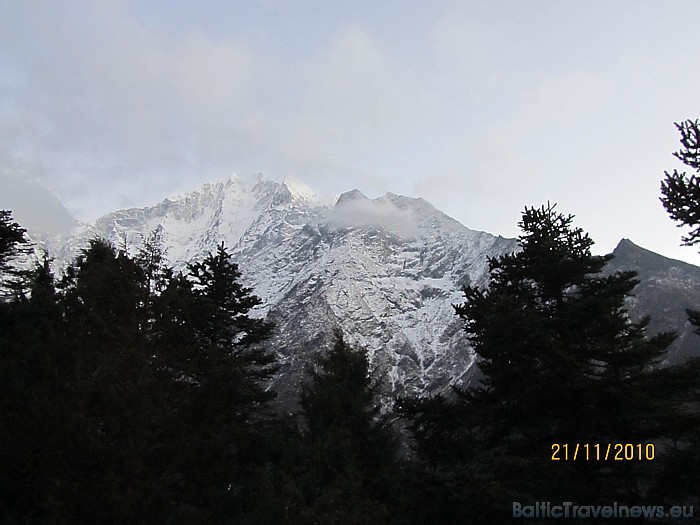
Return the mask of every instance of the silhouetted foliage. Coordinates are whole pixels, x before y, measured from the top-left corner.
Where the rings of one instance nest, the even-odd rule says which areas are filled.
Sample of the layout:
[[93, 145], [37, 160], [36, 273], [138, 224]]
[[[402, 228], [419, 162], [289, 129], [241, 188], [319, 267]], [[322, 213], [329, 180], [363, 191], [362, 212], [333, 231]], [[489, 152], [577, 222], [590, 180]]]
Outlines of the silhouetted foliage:
[[320, 356], [309, 371], [309, 378], [302, 390], [300, 399], [305, 427], [301, 484], [308, 505], [304, 512], [306, 523], [349, 524], [397, 523], [402, 513], [397, 504], [397, 492], [400, 482], [396, 440], [386, 418], [380, 416], [376, 398], [376, 383], [370, 375], [366, 352], [354, 349], [347, 345], [340, 333], [336, 333], [336, 340], [333, 348], [326, 354]]
[[21, 294], [25, 288], [28, 276], [27, 272], [17, 267], [13, 264], [18, 256], [29, 252], [29, 242], [26, 236], [26, 230], [13, 220], [12, 213], [8, 210], [0, 210], [0, 300], [4, 297]]
[[[662, 203], [672, 219], [678, 223], [678, 227], [690, 227], [691, 230], [688, 235], [682, 237], [683, 244], [687, 246], [695, 245], [700, 242], [700, 178], [695, 174], [689, 175], [674, 169], [673, 173], [664, 172], [665, 176], [661, 183]], [[681, 149], [673, 154], [684, 164], [696, 172], [700, 172], [700, 121], [686, 120], [684, 123], [674, 123], [681, 135]], [[685, 310], [692, 325], [696, 327], [696, 332], [700, 334], [700, 311], [690, 309]]]
[[271, 330], [268, 324], [247, 314], [260, 301], [238, 282], [241, 274], [222, 245], [215, 254], [192, 266], [190, 277], [172, 276], [157, 238], [150, 239], [135, 261], [103, 240], [93, 240], [56, 285], [47, 259], [30, 274], [29, 294], [0, 305], [0, 370], [1, 394], [0, 451], [2, 465], [0, 512], [8, 523], [228, 523], [250, 506], [244, 499], [254, 489], [248, 475], [258, 467], [262, 452], [256, 450], [266, 416], [264, 406], [273, 395], [260, 383], [271, 374], [272, 356], [252, 343], [262, 343]]
[[[700, 122], [696, 119], [674, 124], [680, 133], [681, 149], [672, 154], [695, 173], [689, 175], [674, 169], [672, 174], [666, 172], [661, 184], [662, 202], [666, 210], [679, 227], [691, 227], [690, 232], [681, 238], [684, 245], [694, 246], [700, 243], [700, 172]], [[657, 484], [657, 489], [671, 496], [680, 497], [684, 496], [693, 497], [698, 503], [696, 487], [700, 486], [700, 426], [696, 418], [685, 420], [682, 429], [682, 438], [677, 439], [674, 449], [670, 452], [671, 460], [666, 466], [661, 483]], [[693, 408], [696, 416], [700, 410], [700, 395], [699, 374], [697, 370], [685, 375], [685, 380], [677, 379], [687, 385], [688, 392], [682, 401]], [[695, 328], [695, 332], [700, 335], [700, 310], [686, 309], [689, 321]], [[700, 367], [697, 361], [687, 364], [685, 368]]]
[[8, 262], [14, 257], [20, 254], [24, 245], [28, 242], [25, 235], [26, 230], [13, 220], [11, 211], [7, 210], [0, 210], [0, 272], [6, 272], [8, 269]]
[[[674, 221], [678, 222], [679, 227], [686, 226], [692, 228], [687, 236], [681, 237], [684, 245], [694, 245], [700, 242], [700, 180], [696, 174], [688, 175], [684, 172], [679, 172], [674, 169], [673, 173], [665, 172], [665, 177], [661, 184], [662, 195], [661, 200], [666, 210]], [[700, 123], [696, 120], [687, 120], [684, 122], [675, 124], [681, 135], [681, 142], [682, 148], [673, 154], [684, 164], [696, 172], [700, 172]]]
[[[100, 239], [93, 240], [56, 281], [47, 256], [24, 276], [23, 289], [0, 304], [0, 515], [7, 524], [81, 524], [104, 523], [235, 524], [503, 523], [513, 501], [637, 502], [649, 495], [692, 498], [697, 481], [698, 419], [700, 366], [696, 362], [668, 370], [654, 366], [673, 337], [671, 333], [646, 338], [647, 319], [631, 323], [623, 304], [636, 283], [633, 271], [604, 276], [600, 271], [610, 257], [592, 256], [590, 238], [551, 206], [524, 210], [520, 252], [490, 260], [491, 280], [488, 290], [466, 287], [464, 304], [455, 306], [479, 355], [483, 382], [473, 389], [455, 389], [452, 395], [398, 399], [396, 406], [408, 422], [416, 452], [402, 456], [390, 413], [381, 413], [376, 398], [378, 382], [371, 376], [366, 352], [352, 349], [338, 333], [334, 347], [310, 365], [306, 382], [300, 385], [299, 414], [278, 415], [269, 406], [275, 395], [268, 384], [277, 367], [268, 347], [272, 326], [253, 313], [261, 300], [241, 283], [242, 275], [225, 245], [177, 275], [169, 266], [159, 232], [146, 237], [135, 258]], [[551, 461], [551, 443], [643, 443], [654, 439], [665, 456], [655, 464]], [[6, 215], [6, 262], [23, 247], [23, 230]], [[0, 272], [5, 279], [12, 270], [8, 263]]]
[[437, 398], [399, 401], [398, 408], [409, 420], [426, 473], [438, 486], [423, 503], [430, 506], [442, 522], [448, 519], [503, 521], [513, 501], [638, 502], [647, 492], [654, 467], [639, 461], [613, 465], [604, 461], [552, 461], [552, 444], [601, 443], [644, 443], [676, 437], [677, 421], [687, 421], [690, 416], [679, 396], [688, 391], [674, 381], [672, 373], [654, 367], [675, 336], [666, 333], [645, 338], [646, 319], [632, 323], [624, 309], [624, 300], [637, 283], [634, 271], [604, 276], [600, 272], [611, 257], [591, 255], [592, 240], [579, 228], [572, 227], [572, 217], [557, 213], [552, 205], [540, 208], [526, 208], [521, 222], [520, 252], [489, 260], [491, 279], [487, 290], [465, 287], [466, 302], [455, 307], [477, 352], [483, 379], [478, 388], [456, 389], [454, 399]]
[[199, 523], [217, 522], [240, 514], [247, 505], [246, 492], [247, 479], [254, 469], [266, 417], [265, 406], [275, 395], [262, 384], [274, 371], [273, 356], [259, 345], [270, 335], [271, 324], [248, 314], [261, 301], [239, 282], [240, 272], [222, 243], [215, 254], [208, 255], [202, 262], [190, 265], [187, 278], [180, 275], [173, 278], [154, 301], [155, 322], [153, 327], [159, 371], [170, 378], [167, 397], [172, 415], [168, 428], [166, 452], [170, 455], [165, 463], [170, 464], [169, 480], [183, 515]]

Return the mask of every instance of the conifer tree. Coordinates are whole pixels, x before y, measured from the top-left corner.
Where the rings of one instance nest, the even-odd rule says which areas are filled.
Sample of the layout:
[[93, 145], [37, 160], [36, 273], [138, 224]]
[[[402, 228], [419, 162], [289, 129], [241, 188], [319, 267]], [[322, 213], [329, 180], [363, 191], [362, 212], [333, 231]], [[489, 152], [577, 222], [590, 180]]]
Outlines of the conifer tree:
[[[0, 515], [9, 523], [40, 522], [43, 516], [41, 505], [47, 498], [50, 488], [46, 481], [55, 470], [55, 463], [50, 461], [44, 443], [48, 431], [54, 430], [50, 423], [57, 415], [50, 403], [56, 393], [52, 386], [55, 354], [48, 351], [61, 345], [60, 316], [57, 311], [52, 276], [46, 261], [33, 272], [27, 272], [27, 285], [32, 287], [30, 297], [15, 294], [0, 303], [0, 415]], [[25, 244], [23, 229], [9, 219], [9, 214], [3, 214], [1, 234], [3, 238], [0, 259], [7, 263]], [[12, 280], [16, 277], [10, 264], [1, 264], [0, 279]]]
[[[681, 238], [685, 246], [697, 246], [700, 242], [700, 121], [690, 119], [675, 125], [681, 136], [681, 149], [672, 154], [694, 172], [690, 174], [673, 169], [673, 173], [665, 172], [665, 177], [661, 183], [662, 202], [666, 210], [679, 227], [690, 227], [689, 233]], [[681, 401], [694, 408], [694, 418], [685, 418], [680, 430], [682, 437], [677, 439], [675, 449], [670, 453], [658, 489], [670, 495], [694, 497], [696, 504], [700, 502], [697, 490], [690, 488], [700, 486], [700, 423], [698, 419], [700, 400], [700, 372], [684, 373], [684, 379], [678, 377], [677, 381], [687, 385], [688, 392]], [[700, 311], [687, 308], [686, 313], [691, 324], [696, 327], [695, 332], [700, 335]], [[697, 360], [687, 364], [686, 368], [700, 367]]]
[[27, 294], [0, 304], [0, 459], [4, 467], [0, 476], [0, 514], [9, 523], [241, 523], [252, 504], [248, 501], [257, 489], [252, 474], [261, 467], [266, 403], [273, 395], [262, 382], [273, 371], [271, 355], [252, 344], [264, 341], [271, 325], [248, 314], [260, 301], [239, 283], [240, 273], [223, 246], [202, 262], [191, 265], [189, 276], [174, 276], [164, 263], [158, 237], [152, 238], [135, 260], [103, 240], [93, 240], [55, 286], [48, 258], [32, 273]]
[[302, 484], [309, 507], [302, 512], [306, 523], [344, 524], [397, 523], [401, 515], [395, 500], [397, 485], [400, 486], [396, 440], [385, 418], [380, 417], [375, 394], [377, 385], [370, 375], [366, 353], [352, 348], [346, 344], [341, 334], [337, 332], [334, 347], [326, 354], [319, 357], [314, 367], [309, 369], [309, 379], [302, 389], [300, 400], [305, 427], [306, 448]]
[[148, 315], [145, 310], [148, 293], [145, 272], [123, 252], [118, 252], [108, 241], [101, 239], [92, 239], [89, 244], [73, 265], [69, 266], [60, 284], [67, 316], [82, 324], [93, 341], [100, 338], [118, 341], [124, 346], [129, 346], [129, 338], [136, 337], [143, 326]]
[[26, 272], [15, 268], [12, 263], [18, 256], [28, 253], [29, 249], [29, 241], [26, 236], [26, 229], [22, 228], [12, 217], [11, 211], [7, 210], [0, 210], [0, 299], [21, 293], [28, 276]]
[[[274, 356], [259, 344], [271, 335], [272, 324], [252, 315], [251, 309], [261, 304], [261, 300], [248, 288], [241, 284], [241, 273], [222, 242], [215, 253], [208, 256], [201, 262], [189, 265], [189, 280], [192, 284], [192, 325], [196, 348], [202, 353], [197, 363], [208, 376], [207, 381], [200, 381], [204, 387], [208, 383], [226, 389], [241, 419], [251, 418], [251, 411], [255, 411], [275, 396], [272, 392], [267, 391], [263, 383], [274, 373]], [[222, 381], [217, 381], [219, 372], [223, 375]]]
[[662, 195], [661, 200], [666, 210], [674, 221], [678, 222], [679, 227], [685, 226], [692, 228], [688, 235], [681, 238], [684, 244], [690, 246], [700, 243], [700, 179], [697, 174], [700, 170], [700, 121], [687, 120], [675, 125], [681, 135], [681, 149], [672, 154], [685, 165], [694, 171], [694, 174], [689, 175], [674, 169], [673, 173], [665, 172], [665, 177], [661, 184]]
[[[691, 231], [680, 239], [685, 246], [694, 246], [700, 243], [700, 176], [700, 124], [699, 120], [688, 120], [674, 124], [681, 135], [681, 149], [672, 154], [696, 173], [689, 175], [674, 169], [673, 173], [665, 172], [665, 177], [661, 182], [662, 203], [672, 219], [677, 222], [678, 227], [690, 227]], [[688, 309], [687, 312], [690, 322], [697, 328], [696, 332], [700, 335], [700, 311]]]
[[156, 294], [162, 292], [172, 275], [172, 270], [167, 263], [167, 255], [168, 249], [164, 246], [163, 231], [160, 227], [151, 232], [146, 236], [142, 237], [142, 243], [134, 260], [141, 268], [145, 275], [147, 288], [151, 294]]
[[647, 318], [633, 323], [625, 312], [624, 301], [636, 284], [634, 271], [605, 276], [600, 273], [610, 256], [592, 256], [590, 249], [593, 242], [585, 232], [572, 226], [573, 217], [560, 214], [551, 205], [525, 209], [521, 223], [520, 252], [489, 260], [491, 277], [488, 289], [464, 288], [466, 302], [455, 307], [476, 350], [483, 379], [477, 388], [456, 389], [456, 399], [400, 400], [398, 407], [408, 418], [417, 439], [420, 457], [433, 463], [427, 470], [444, 489], [437, 511], [452, 518], [481, 514], [487, 522], [499, 519], [497, 511], [507, 512], [511, 501], [621, 501], [636, 502], [644, 495], [652, 470], [641, 462], [612, 465], [599, 461], [566, 461], [562, 447], [559, 461], [552, 461], [553, 444], [571, 444], [572, 450], [576, 443], [642, 443], [670, 436], [673, 421], [688, 415], [680, 403], [668, 402], [661, 392], [676, 391], [668, 375], [653, 367], [674, 337], [664, 333], [646, 339]]
[[12, 388], [14, 402], [7, 414], [11, 424], [7, 435], [14, 448], [10, 464], [19, 465], [14, 471], [9, 494], [21, 493], [21, 498], [8, 497], [12, 503], [11, 516], [30, 516], [18, 522], [117, 523], [149, 518], [147, 502], [155, 492], [155, 483], [147, 476], [146, 460], [152, 440], [150, 432], [159, 413], [149, 389], [152, 384], [149, 363], [151, 353], [142, 330], [144, 296], [143, 279], [137, 266], [106, 243], [95, 240], [68, 270], [57, 294], [48, 259], [32, 273], [28, 298], [15, 299], [16, 321], [3, 348], [12, 352], [10, 362], [3, 363], [3, 371], [16, 379], [3, 384]]
[[[67, 508], [62, 509], [67, 519], [79, 523], [101, 520], [130, 522], [140, 518], [139, 513], [156, 511], [157, 506], [151, 501], [160, 491], [148, 463], [155, 443], [155, 431], [163, 414], [153, 370], [153, 348], [147, 334], [149, 293], [144, 272], [126, 253], [117, 250], [108, 241], [93, 239], [75, 262], [66, 271], [59, 285], [66, 343], [62, 353], [60, 372], [65, 387], [62, 392], [63, 402], [66, 407], [66, 431], [79, 446], [61, 453], [76, 476], [74, 481], [54, 497]], [[89, 502], [82, 505], [77, 504], [86, 494], [90, 495]]]
[[188, 276], [174, 276], [153, 303], [154, 319], [153, 331], [160, 371], [169, 385], [166, 395], [171, 414], [164, 439], [168, 443], [162, 461], [168, 466], [163, 478], [174, 496], [179, 517], [194, 523], [216, 523], [242, 516], [249, 504], [246, 500], [249, 477], [257, 462], [266, 416], [266, 405], [275, 395], [264, 384], [274, 371], [274, 357], [262, 345], [271, 332], [271, 324], [252, 316], [252, 309], [262, 301], [240, 283], [241, 273], [223, 244], [202, 261], [188, 266]]
[[7, 273], [9, 261], [21, 253], [24, 245], [28, 242], [25, 235], [26, 230], [13, 220], [11, 211], [7, 210], [0, 210], [0, 272]]

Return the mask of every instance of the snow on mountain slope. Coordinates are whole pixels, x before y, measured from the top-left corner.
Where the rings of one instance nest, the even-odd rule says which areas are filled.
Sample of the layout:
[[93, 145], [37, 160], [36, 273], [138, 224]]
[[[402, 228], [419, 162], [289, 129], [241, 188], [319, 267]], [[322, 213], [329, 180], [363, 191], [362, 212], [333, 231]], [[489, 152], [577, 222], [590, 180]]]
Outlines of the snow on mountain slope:
[[133, 252], [147, 233], [161, 228], [171, 264], [178, 269], [207, 255], [223, 240], [235, 256], [246, 282], [265, 303], [258, 313], [275, 322], [277, 329], [270, 346], [278, 353], [282, 367], [275, 386], [282, 398], [293, 398], [310, 356], [331, 345], [334, 329], [341, 328], [349, 342], [367, 349], [375, 373], [382, 378], [385, 396], [407, 392], [438, 391], [464, 378], [475, 360], [451, 304], [462, 301], [461, 287], [469, 283], [484, 284], [487, 277], [487, 258], [516, 250], [516, 241], [468, 229], [423, 200], [390, 194], [371, 200], [355, 189], [340, 196], [333, 206], [296, 179], [276, 183], [258, 175], [249, 179], [233, 176], [228, 181], [206, 184], [201, 189], [169, 198], [152, 207], [123, 210], [103, 216], [60, 250], [57, 260], [65, 262], [75, 256], [89, 238], [99, 235]]
[[[332, 199], [320, 196], [302, 182], [290, 177], [280, 184], [258, 175], [248, 178], [234, 176], [225, 181], [206, 184], [197, 190], [172, 196], [151, 207], [122, 210], [104, 216], [90, 225], [78, 225], [71, 236], [36, 237], [55, 259], [58, 271], [77, 256], [89, 239], [99, 235], [135, 253], [144, 236], [160, 228], [172, 266], [183, 270], [188, 262], [201, 260], [223, 240], [238, 261], [245, 283], [265, 302], [256, 312], [276, 323], [277, 330], [269, 346], [277, 352], [281, 366], [274, 385], [283, 402], [295, 400], [303, 373], [313, 355], [331, 347], [334, 329], [340, 329], [351, 343], [366, 349], [387, 401], [395, 394], [444, 391], [452, 383], [471, 380], [475, 357], [451, 305], [462, 302], [461, 286], [468, 284], [486, 285], [488, 258], [517, 250], [517, 241], [470, 230], [421, 199], [389, 194], [371, 200], [355, 189]], [[664, 363], [671, 364], [697, 353], [696, 336], [686, 319], [685, 308], [699, 309], [700, 268], [667, 259], [623, 240], [606, 270], [637, 269], [641, 283], [627, 303], [633, 319], [651, 313], [650, 334], [663, 330], [676, 330], [679, 334]]]

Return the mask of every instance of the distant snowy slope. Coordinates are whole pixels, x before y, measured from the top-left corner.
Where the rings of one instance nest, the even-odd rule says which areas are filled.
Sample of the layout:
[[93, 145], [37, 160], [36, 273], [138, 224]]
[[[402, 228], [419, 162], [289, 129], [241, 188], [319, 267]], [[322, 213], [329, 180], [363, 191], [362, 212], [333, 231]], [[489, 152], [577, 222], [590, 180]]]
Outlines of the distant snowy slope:
[[278, 184], [259, 175], [252, 178], [233, 177], [226, 181], [207, 184], [198, 190], [170, 197], [155, 206], [117, 211], [100, 218], [59, 250], [59, 264], [72, 259], [92, 236], [101, 236], [134, 252], [146, 234], [159, 228], [168, 247], [168, 259], [178, 269], [209, 254], [222, 240], [231, 248], [247, 283], [265, 302], [258, 315], [266, 315], [278, 326], [271, 347], [277, 351], [283, 368], [276, 388], [292, 395], [310, 355], [329, 347], [335, 327], [346, 333], [348, 340], [368, 350], [374, 370], [384, 375], [388, 394], [441, 389], [465, 376], [474, 360], [451, 304], [462, 301], [461, 288], [466, 283], [486, 283], [487, 258], [515, 250], [516, 241], [470, 230], [433, 207], [427, 201], [390, 194], [371, 200], [355, 189], [332, 200], [321, 197], [295, 178]]
[[[383, 380], [385, 402], [398, 393], [442, 392], [452, 384], [470, 380], [476, 359], [452, 306], [463, 301], [461, 289], [466, 284], [485, 286], [488, 280], [488, 259], [518, 250], [517, 241], [466, 228], [422, 199], [390, 194], [371, 200], [356, 189], [331, 199], [320, 196], [299, 180], [289, 178], [280, 184], [258, 175], [250, 178], [235, 177], [166, 199], [152, 207], [120, 210], [99, 219], [53, 251], [59, 266], [74, 258], [93, 236], [101, 236], [135, 253], [144, 236], [159, 228], [168, 247], [168, 260], [177, 269], [184, 269], [187, 263], [203, 259], [223, 240], [238, 261], [245, 283], [265, 302], [256, 312], [277, 324], [275, 334], [269, 345], [278, 355], [281, 366], [274, 385], [283, 402], [295, 399], [305, 368], [313, 355], [331, 346], [334, 329], [341, 329], [349, 342], [368, 350], [374, 373]], [[682, 336], [671, 351], [669, 363], [692, 353], [696, 340], [674, 298], [683, 296], [683, 305], [700, 307], [696, 290], [700, 289], [700, 270], [642, 250], [623, 240], [608, 271], [629, 267], [640, 271], [639, 301], [632, 297], [629, 302], [633, 315], [640, 316], [650, 300], [660, 323], [651, 326], [678, 329]]]

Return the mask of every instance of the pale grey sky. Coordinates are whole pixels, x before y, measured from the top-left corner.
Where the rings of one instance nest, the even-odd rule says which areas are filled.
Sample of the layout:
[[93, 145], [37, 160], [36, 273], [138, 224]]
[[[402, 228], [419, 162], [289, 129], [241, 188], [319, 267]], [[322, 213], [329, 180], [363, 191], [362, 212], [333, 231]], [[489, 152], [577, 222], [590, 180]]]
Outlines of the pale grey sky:
[[195, 188], [206, 181], [259, 172], [276, 181], [293, 174], [321, 193], [339, 193], [357, 187], [371, 198], [390, 192], [423, 197], [470, 228], [515, 237], [522, 207], [558, 201], [560, 210], [577, 215], [577, 224], [591, 233], [599, 252], [611, 251], [622, 236], [662, 254], [700, 264], [696, 249], [678, 247], [683, 230], [675, 228], [658, 201], [662, 172], [681, 166], [670, 154], [679, 147], [674, 121], [700, 117], [700, 3], [696, 1], [534, 0], [485, 1], [165, 1], [50, 1], [0, 0], [0, 172], [38, 179], [57, 193], [76, 218], [89, 220], [114, 209], [155, 203], [169, 194]]

